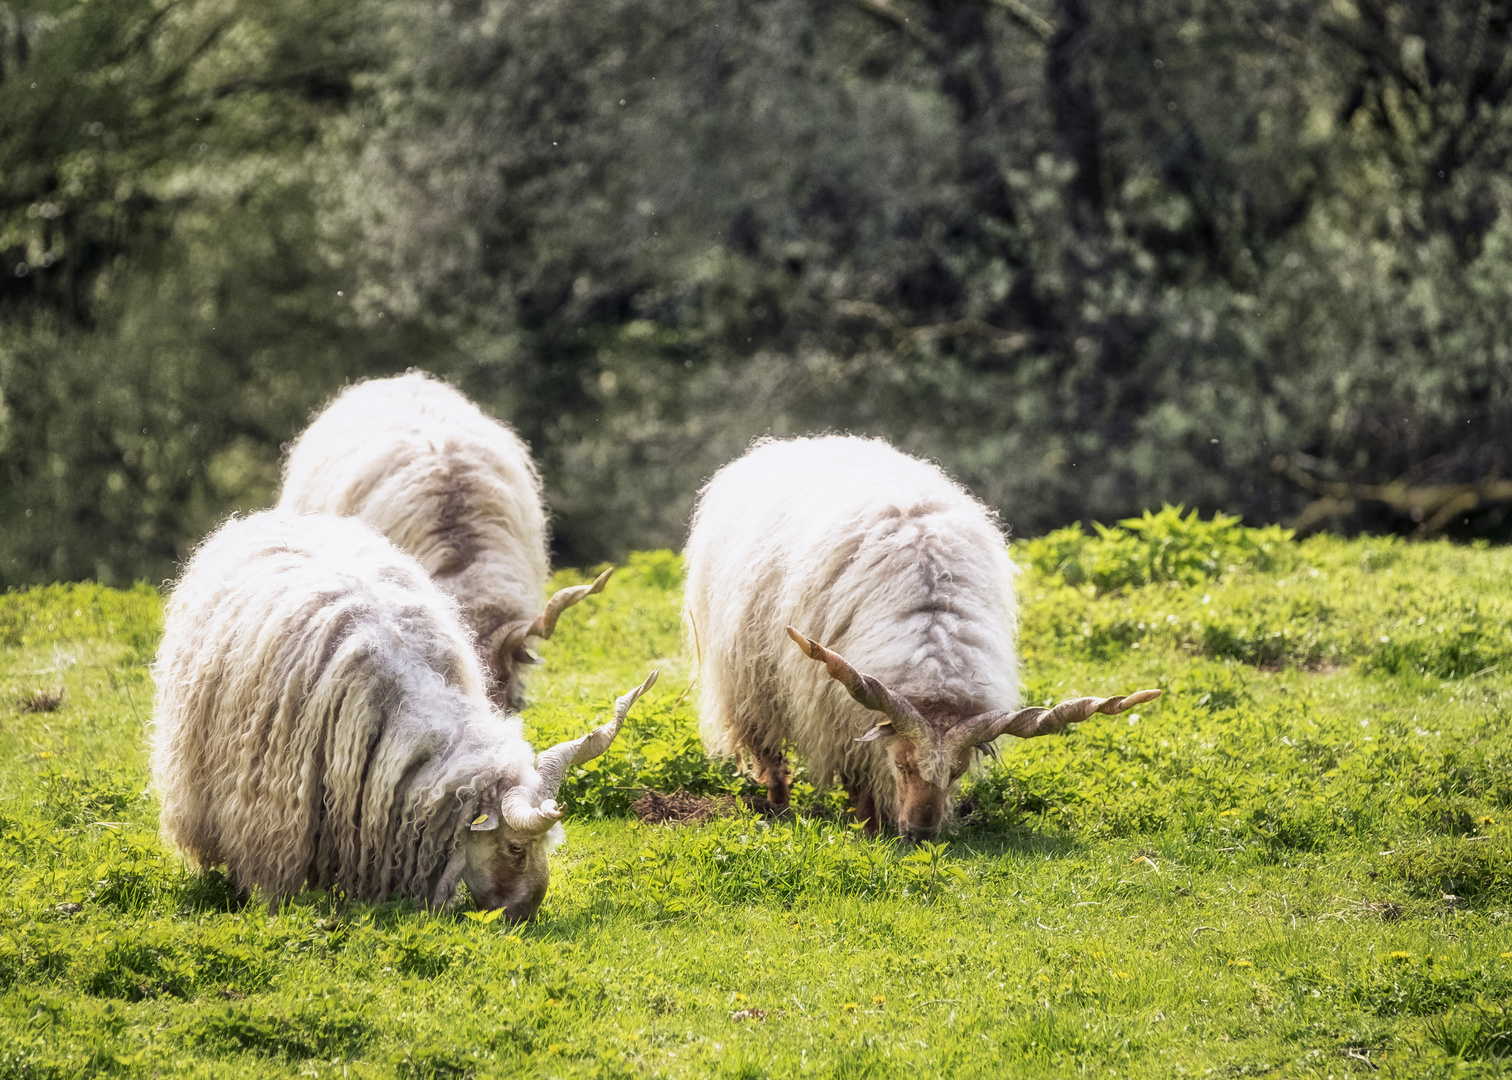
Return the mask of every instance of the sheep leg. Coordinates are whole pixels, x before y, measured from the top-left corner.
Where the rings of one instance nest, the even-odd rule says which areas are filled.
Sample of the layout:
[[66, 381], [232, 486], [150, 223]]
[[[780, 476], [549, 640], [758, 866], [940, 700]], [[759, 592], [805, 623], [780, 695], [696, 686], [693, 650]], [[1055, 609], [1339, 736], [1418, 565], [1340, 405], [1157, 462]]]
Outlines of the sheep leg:
[[844, 785], [852, 803], [853, 811], [858, 822], [862, 824], [865, 835], [869, 838], [875, 838], [880, 827], [876, 810], [875, 798], [869, 786], [862, 780], [846, 780]]
[[790, 798], [791, 772], [785, 755], [780, 751], [772, 751], [763, 749], [756, 752], [758, 782], [766, 786], [768, 802], [774, 815], [780, 815], [788, 811]]

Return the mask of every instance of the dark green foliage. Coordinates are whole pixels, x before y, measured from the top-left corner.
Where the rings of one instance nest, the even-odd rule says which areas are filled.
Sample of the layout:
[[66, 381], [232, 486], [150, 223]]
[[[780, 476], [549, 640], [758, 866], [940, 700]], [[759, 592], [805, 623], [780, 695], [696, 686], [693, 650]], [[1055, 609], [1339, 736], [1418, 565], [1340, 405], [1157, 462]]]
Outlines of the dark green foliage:
[[[1308, 521], [1505, 537], [1507, 500], [1463, 503], [1452, 513], [1331, 492], [1325, 485], [1462, 483], [1512, 472], [1507, 341], [1512, 339], [1512, 23], [1505, 8], [1462, 0], [1429, 4], [1089, 0], [691, 3], [434, 3], [406, 0], [121, 3], [15, 0], [0, 6], [0, 583], [162, 580], [222, 515], [272, 499], [280, 449], [343, 382], [420, 365], [446, 375], [523, 432], [543, 465], [559, 554], [575, 565], [678, 542], [698, 484], [757, 436], [839, 428], [880, 435], [941, 461], [1025, 536], [1091, 519], [1114, 520], [1165, 500], [1275, 522], [1313, 504]], [[1097, 567], [1059, 561], [1091, 583], [1210, 573], [1203, 561], [1125, 560], [1126, 526]], [[1407, 668], [1457, 671], [1482, 657], [1474, 648], [1384, 659]], [[1211, 649], [1262, 661], [1290, 652], [1238, 630]]]
[[27, 0], [0, 5], [0, 480], [0, 584], [93, 578], [112, 584], [162, 580], [227, 510], [266, 504], [276, 488], [278, 447], [343, 380], [365, 372], [402, 370], [423, 334], [356, 330], [339, 270], [318, 251], [314, 143], [353, 95], [353, 82], [371, 54], [355, 40], [359, 11], [345, 3], [77, 3], [72, 0]]

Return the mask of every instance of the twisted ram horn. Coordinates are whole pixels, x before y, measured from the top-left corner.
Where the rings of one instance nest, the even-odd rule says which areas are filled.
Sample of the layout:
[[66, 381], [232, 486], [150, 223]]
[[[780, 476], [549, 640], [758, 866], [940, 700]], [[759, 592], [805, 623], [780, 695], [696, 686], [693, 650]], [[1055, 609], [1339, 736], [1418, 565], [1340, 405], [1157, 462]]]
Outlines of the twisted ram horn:
[[842, 657], [789, 626], [786, 631], [807, 657], [825, 663], [830, 676], [844, 686], [852, 698], [868, 709], [881, 713], [887, 718], [866, 732], [858, 741], [871, 741], [890, 733], [881, 729], [889, 725], [893, 732], [917, 743], [926, 737], [923, 718], [910, 702], [890, 690], [874, 678], [858, 671]]
[[1052, 734], [1069, 724], [1082, 721], [1095, 714], [1114, 715], [1134, 706], [1161, 697], [1160, 689], [1146, 689], [1124, 696], [1101, 698], [1084, 697], [1060, 703], [1051, 708], [1032, 707], [1013, 712], [994, 711], [973, 717], [958, 729], [964, 733], [958, 740], [962, 743], [987, 744], [1004, 733], [1026, 738]]
[[583, 736], [557, 744], [538, 754], [536, 767], [541, 779], [539, 792], [544, 800], [553, 800], [568, 768], [593, 759], [604, 753], [617, 735], [631, 707], [635, 701], [655, 684], [658, 674], [654, 669], [643, 683], [617, 699], [612, 720]]
[[529, 836], [538, 836], [549, 830], [565, 813], [552, 798], [546, 798], [537, 806], [531, 804], [529, 794], [519, 785], [508, 790], [501, 799], [499, 817], [503, 824], [515, 832]]
[[505, 624], [493, 632], [489, 651], [491, 656], [512, 653], [523, 646], [528, 637], [550, 639], [561, 613], [587, 596], [601, 591], [615, 568], [610, 567], [597, 576], [590, 584], [569, 587], [558, 591], [548, 600], [542, 613], [533, 620], [519, 620]]
[[541, 780], [535, 793], [541, 798], [539, 805], [531, 805], [531, 793], [519, 786], [510, 789], [502, 798], [499, 815], [501, 821], [514, 831], [528, 835], [543, 835], [565, 812], [556, 802], [555, 797], [568, 768], [593, 759], [605, 752], [616, 737], [633, 703], [655, 684], [659, 672], [654, 669], [642, 684], [618, 698], [611, 721], [576, 739], [562, 742], [543, 751], [536, 757], [536, 768]]

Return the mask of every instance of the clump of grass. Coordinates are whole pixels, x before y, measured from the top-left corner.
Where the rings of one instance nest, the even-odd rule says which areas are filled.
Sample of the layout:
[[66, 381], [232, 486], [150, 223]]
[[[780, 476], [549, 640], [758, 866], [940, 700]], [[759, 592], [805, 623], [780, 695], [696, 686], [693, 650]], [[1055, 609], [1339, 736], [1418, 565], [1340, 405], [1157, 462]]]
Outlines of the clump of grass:
[[1505, 1067], [1512, 1062], [1512, 1009], [1506, 998], [1497, 999], [1489, 987], [1486, 993], [1477, 996], [1471, 1001], [1430, 1019], [1424, 1028], [1424, 1040], [1426, 1044], [1439, 1050], [1451, 1060], [1485, 1062]]
[[17, 704], [18, 710], [23, 713], [52, 713], [62, 707], [66, 699], [66, 689], [62, 687], [45, 688], [34, 689], [20, 698]]
[[[1022, 587], [1024, 654], [1031, 662], [1044, 654], [1075, 655], [1094, 662], [1115, 661], [1130, 654], [1171, 651], [1269, 668], [1289, 665], [1318, 670], [1361, 662], [1363, 670], [1456, 679], [1489, 675], [1512, 663], [1512, 598], [1497, 576], [1511, 571], [1505, 552], [1471, 553], [1442, 542], [1412, 545], [1381, 538], [1352, 543], [1321, 535], [1296, 543], [1278, 537], [1252, 545], [1269, 553], [1227, 563], [1213, 576], [1124, 573], [1088, 582], [1056, 562], [1066, 545], [1045, 552], [1036, 548], [1050, 539], [1018, 545], [1014, 553], [1029, 556], [1031, 570]], [[1084, 538], [1094, 548], [1101, 540]]]
[[186, 1043], [219, 1055], [243, 1051], [288, 1062], [349, 1056], [360, 1052], [374, 1035], [373, 1023], [364, 1016], [360, 1002], [348, 1002], [328, 995], [310, 996], [296, 1002], [240, 1002], [198, 1012], [180, 1025], [174, 1036]]

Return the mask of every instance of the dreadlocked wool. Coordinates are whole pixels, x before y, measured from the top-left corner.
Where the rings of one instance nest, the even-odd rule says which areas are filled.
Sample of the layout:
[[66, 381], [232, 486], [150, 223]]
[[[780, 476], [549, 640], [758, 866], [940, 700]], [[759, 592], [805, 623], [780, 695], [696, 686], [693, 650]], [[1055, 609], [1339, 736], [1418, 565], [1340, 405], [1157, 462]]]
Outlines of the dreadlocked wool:
[[162, 799], [162, 831], [196, 869], [223, 864], [242, 895], [255, 886], [274, 903], [307, 887], [339, 886], [355, 899], [380, 900], [395, 892], [436, 906], [450, 901], [464, 868], [463, 840], [474, 816], [502, 790], [536, 783], [535, 763], [518, 718], [497, 713], [484, 694], [484, 676], [454, 600], [435, 585], [419, 563], [356, 519], [274, 510], [227, 522], [198, 548], [167, 603], [163, 641], [151, 670], [157, 686], [152, 735], [152, 777]]
[[897, 781], [886, 741], [857, 742], [877, 719], [792, 643], [784, 629], [790, 625], [841, 654], [858, 669], [912, 700], [949, 703], [961, 714], [1018, 707], [1014, 567], [993, 513], [931, 463], [905, 455], [881, 440], [830, 436], [758, 441], [747, 454], [720, 470], [699, 494], [686, 547], [685, 627], [697, 651], [701, 689], [700, 732], [707, 750], [718, 756], [781, 755], [785, 743], [797, 747], [816, 786], [860, 779], [888, 820], [898, 816]]
[[[290, 447], [284, 466], [280, 508], [359, 517], [417, 559], [428, 574], [460, 603], [464, 619], [484, 645], [503, 624], [532, 618], [540, 611], [549, 569], [546, 522], [540, 479], [526, 444], [508, 427], [490, 417], [451, 386], [421, 371], [412, 371], [402, 376], [358, 382], [336, 397]], [[517, 708], [524, 702], [519, 669], [506, 661], [497, 674], [505, 685], [502, 700]]]

